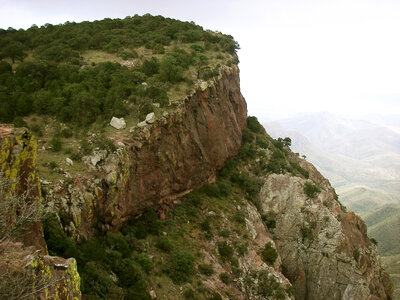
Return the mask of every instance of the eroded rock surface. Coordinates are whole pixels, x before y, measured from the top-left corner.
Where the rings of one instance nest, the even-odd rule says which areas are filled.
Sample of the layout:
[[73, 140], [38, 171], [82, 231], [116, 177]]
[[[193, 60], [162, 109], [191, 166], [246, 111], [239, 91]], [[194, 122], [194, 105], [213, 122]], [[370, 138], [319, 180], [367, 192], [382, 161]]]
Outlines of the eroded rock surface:
[[[296, 291], [296, 299], [391, 299], [392, 287], [387, 273], [383, 270], [376, 246], [367, 237], [365, 224], [359, 217], [352, 212], [346, 212], [335, 198], [335, 193], [327, 180], [310, 164], [303, 160], [298, 159], [300, 165], [311, 173], [308, 180], [294, 176], [289, 173], [283, 174], [272, 174], [267, 177], [261, 191], [262, 208], [266, 212], [272, 210], [276, 215], [276, 228], [274, 232], [274, 239], [282, 261], [283, 273], [291, 281]], [[307, 196], [303, 188], [307, 182], [318, 185], [321, 191], [314, 197]]]

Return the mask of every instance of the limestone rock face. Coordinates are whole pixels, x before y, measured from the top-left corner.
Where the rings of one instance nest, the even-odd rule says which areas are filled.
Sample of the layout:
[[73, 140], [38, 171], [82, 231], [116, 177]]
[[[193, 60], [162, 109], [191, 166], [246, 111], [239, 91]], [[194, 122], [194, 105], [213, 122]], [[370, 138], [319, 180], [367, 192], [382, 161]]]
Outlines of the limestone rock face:
[[[274, 232], [274, 239], [282, 261], [283, 273], [291, 282], [295, 288], [297, 299], [391, 299], [392, 287], [387, 273], [383, 270], [376, 246], [367, 237], [365, 224], [359, 217], [352, 212], [345, 212], [336, 198], [335, 193], [329, 183], [311, 164], [296, 158], [303, 168], [311, 172], [308, 180], [294, 176], [289, 173], [283, 174], [272, 174], [267, 177], [261, 191], [262, 210], [266, 212], [272, 210], [276, 215], [276, 228]], [[304, 191], [305, 182], [316, 184], [321, 188], [321, 192], [314, 198], [307, 196]]]

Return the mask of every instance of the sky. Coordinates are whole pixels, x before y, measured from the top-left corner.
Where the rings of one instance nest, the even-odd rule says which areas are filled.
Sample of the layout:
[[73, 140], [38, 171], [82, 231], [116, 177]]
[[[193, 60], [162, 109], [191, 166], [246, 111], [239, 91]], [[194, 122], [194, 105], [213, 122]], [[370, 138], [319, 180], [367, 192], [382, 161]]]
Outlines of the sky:
[[366, 114], [400, 114], [400, 0], [222, 0], [204, 1], [186, 0], [179, 1], [145, 0], [113, 0], [79, 0], [0, 0], [0, 28], [28, 28], [33, 24], [40, 26], [46, 23], [57, 24], [72, 21], [98, 20], [105, 18], [123, 18], [128, 15], [148, 13], [188, 21], [193, 21], [206, 29], [216, 30], [233, 36], [239, 43], [241, 48], [238, 52], [240, 63], [242, 93], [247, 101], [249, 115], [255, 115], [262, 121], [284, 118], [300, 112], [328, 111], [334, 113], [353, 115]]

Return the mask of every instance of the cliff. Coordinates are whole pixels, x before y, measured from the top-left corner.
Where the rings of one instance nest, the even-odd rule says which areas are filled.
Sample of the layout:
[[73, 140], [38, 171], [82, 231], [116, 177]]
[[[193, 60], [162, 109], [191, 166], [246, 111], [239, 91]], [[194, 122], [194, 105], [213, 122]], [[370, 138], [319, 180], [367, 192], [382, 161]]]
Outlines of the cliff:
[[0, 190], [1, 194], [0, 201], [1, 212], [0, 261], [0, 299], [19, 299], [23, 297], [42, 299], [80, 299], [80, 280], [75, 259], [71, 258], [67, 260], [59, 257], [48, 256], [46, 245], [43, 235], [43, 228], [39, 218], [43, 213], [42, 199], [39, 180], [36, 165], [36, 157], [37, 145], [35, 140], [26, 129], [15, 129], [5, 125], [0, 125]]
[[[262, 212], [272, 211], [276, 217], [276, 227], [273, 232], [278, 251], [282, 259], [283, 272], [296, 289], [296, 299], [391, 299], [392, 288], [388, 274], [383, 269], [376, 247], [367, 236], [365, 223], [352, 212], [347, 212], [337, 199], [337, 195], [328, 181], [310, 163], [300, 159], [292, 153], [288, 153], [291, 159], [298, 162], [301, 167], [309, 172], [309, 179], [302, 178], [288, 174], [271, 174], [266, 177], [261, 190]], [[313, 192], [308, 192], [307, 187], [316, 187]]]
[[[219, 76], [208, 82], [199, 83], [193, 92], [173, 110], [156, 116], [154, 123], [142, 123], [123, 133], [115, 132], [114, 141], [118, 146], [116, 151], [97, 150], [83, 159], [88, 167], [86, 177], [78, 177], [60, 168], [65, 180], [61, 180], [51, 188], [44, 186], [49, 209], [58, 212], [59, 217], [47, 233], [53, 252], [74, 253], [79, 263], [85, 295], [104, 298], [141, 297], [145, 299], [188, 299], [192, 298], [239, 299], [391, 299], [392, 289], [387, 273], [383, 270], [375, 245], [367, 238], [365, 225], [359, 217], [343, 208], [328, 181], [310, 164], [292, 153], [285, 143], [271, 139], [265, 132], [255, 118], [246, 118], [246, 104], [240, 93], [238, 68], [222, 67]], [[68, 293], [62, 297], [80, 297], [76, 261], [46, 256], [44, 252], [29, 263], [40, 270], [53, 270], [51, 279], [67, 276], [68, 280], [47, 291], [45, 297], [62, 289]], [[15, 145], [2, 147], [3, 169], [21, 171], [29, 164], [29, 174], [35, 174], [35, 144], [28, 132], [22, 132], [21, 138], [10, 139], [7, 128], [3, 145]], [[26, 247], [14, 245], [22, 253], [20, 261], [24, 261], [33, 255]], [[28, 176], [35, 179], [36, 195], [40, 198], [37, 174]], [[31, 158], [24, 163], [18, 158], [20, 153], [26, 153]], [[63, 229], [79, 243], [58, 232]], [[150, 214], [154, 209], [161, 221]]]
[[84, 157], [90, 176], [81, 178], [64, 172], [66, 179], [47, 191], [49, 202], [61, 211], [63, 220], [69, 220], [64, 225], [67, 231], [76, 238], [93, 236], [96, 228], [104, 232], [111, 228], [118, 229], [126, 222], [140, 215], [144, 209], [150, 206], [156, 209], [160, 217], [163, 217], [176, 199], [208, 182], [214, 181], [217, 172], [227, 159], [234, 157], [240, 149], [242, 129], [246, 126], [246, 103], [240, 92], [239, 71], [237, 67], [221, 67], [219, 76], [207, 82], [200, 82], [175, 110], [158, 115], [155, 123], [136, 126], [123, 134], [115, 132], [114, 143], [124, 144], [114, 152], [96, 151], [90, 156]]

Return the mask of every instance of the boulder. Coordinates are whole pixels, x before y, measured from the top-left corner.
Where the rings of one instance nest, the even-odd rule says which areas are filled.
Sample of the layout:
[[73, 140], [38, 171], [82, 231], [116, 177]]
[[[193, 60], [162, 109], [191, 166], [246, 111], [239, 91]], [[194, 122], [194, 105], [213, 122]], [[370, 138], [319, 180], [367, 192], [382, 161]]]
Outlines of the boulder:
[[146, 117], [145, 121], [149, 124], [151, 124], [155, 122], [155, 116], [154, 112], [150, 112], [152, 113], [149, 113]]
[[105, 150], [101, 150], [99, 151], [95, 151], [93, 155], [91, 156], [90, 157], [90, 161], [93, 166], [96, 166], [100, 161], [105, 159], [107, 156], [107, 151]]
[[72, 159], [71, 159], [67, 157], [66, 160], [66, 164], [69, 166], [73, 166], [73, 162]]
[[147, 125], [146, 121], [141, 121], [143, 122], [139, 122], [137, 125], [137, 126], [142, 128], [143, 127], [147, 126]]
[[120, 118], [112, 117], [111, 122], [110, 120], [110, 125], [115, 128], [118, 129], [124, 129], [126, 127], [126, 123], [124, 119], [125, 118]]

